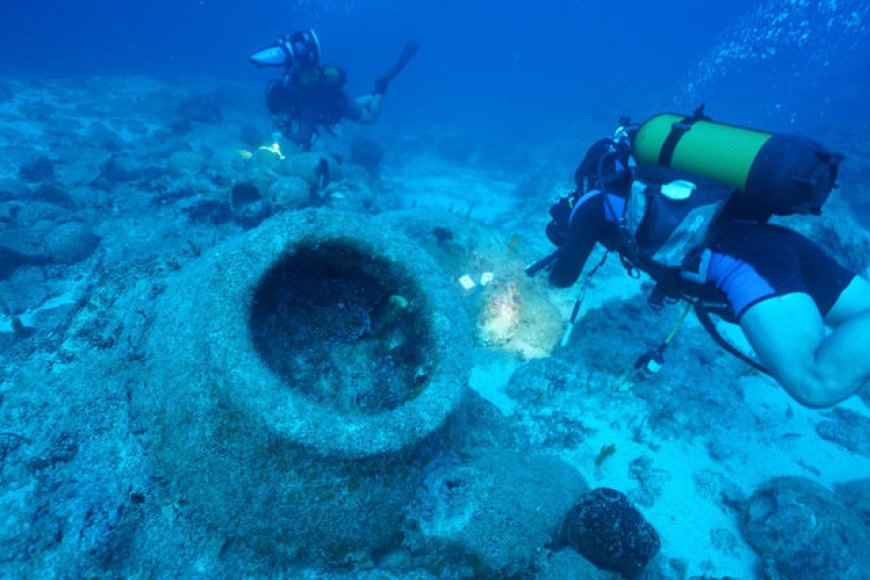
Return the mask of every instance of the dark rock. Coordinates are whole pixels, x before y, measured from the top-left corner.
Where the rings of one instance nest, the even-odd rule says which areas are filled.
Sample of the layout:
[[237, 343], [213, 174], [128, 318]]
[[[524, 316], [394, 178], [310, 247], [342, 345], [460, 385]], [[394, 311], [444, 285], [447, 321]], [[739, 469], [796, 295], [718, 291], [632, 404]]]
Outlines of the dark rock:
[[8, 278], [15, 270], [22, 266], [27, 265], [47, 263], [47, 259], [42, 256], [31, 256], [22, 254], [3, 246], [0, 246], [0, 279]]
[[0, 432], [0, 467], [8, 456], [16, 451], [20, 447], [23, 445], [29, 445], [33, 443], [27, 438], [13, 432], [3, 431], [5, 432]]
[[[278, 178], [269, 186], [266, 199], [274, 211], [301, 209], [312, 204], [312, 188], [310, 184], [300, 177], [293, 175]], [[261, 205], [264, 200], [260, 200]]]
[[495, 405], [472, 390], [465, 397], [462, 404], [446, 427], [448, 448], [460, 450], [488, 448], [508, 449], [521, 446], [520, 432], [517, 427], [515, 418], [505, 416]]
[[30, 199], [40, 201], [58, 206], [67, 209], [72, 210], [76, 209], [77, 205], [76, 201], [62, 188], [56, 184], [52, 183], [43, 183], [30, 194]]
[[36, 555], [43, 555], [56, 546], [60, 525], [52, 526], [53, 529], [48, 529], [42, 524], [48, 520], [39, 513], [40, 506], [34, 485], [27, 485], [18, 490], [4, 489], [3, 502], [3, 521], [0, 527], [0, 573], [5, 577], [22, 577], [28, 575], [19, 569], [17, 574], [12, 571], [17, 563], [26, 561]]
[[[809, 220], [794, 215], [783, 219], [782, 225], [795, 230], [811, 239], [830, 255], [836, 255], [838, 262], [853, 272], [863, 272], [870, 264], [870, 239], [858, 224], [865, 218], [866, 212], [860, 208], [851, 209], [848, 202], [838, 194], [830, 197], [820, 218]], [[854, 187], [843, 187], [837, 192], [852, 192], [865, 199], [864, 205], [866, 205], [866, 190], [863, 183]]]
[[620, 576], [597, 568], [582, 556], [572, 549], [564, 549], [552, 554], [540, 567], [535, 576], [540, 580], [618, 580]]
[[0, 280], [10, 277], [18, 268], [31, 265], [42, 265], [48, 262], [48, 257], [43, 254], [37, 240], [31, 236], [10, 228], [0, 228]]
[[465, 163], [469, 161], [476, 151], [477, 147], [471, 136], [467, 133], [462, 131], [445, 129], [436, 132], [428, 137], [437, 154], [444, 159], [460, 163]]
[[38, 156], [31, 160], [22, 163], [19, 170], [19, 175], [25, 182], [32, 183], [48, 180], [54, 178], [54, 169], [53, 162], [48, 158], [44, 156]]
[[230, 197], [230, 206], [235, 217], [238, 222], [247, 227], [252, 227], [258, 224], [269, 215], [269, 205], [262, 195], [258, 187], [252, 183], [242, 182], [234, 185], [231, 190]]
[[122, 487], [125, 483], [121, 477], [109, 478], [84, 470], [82, 465], [70, 464], [56, 469], [68, 470], [64, 479], [44, 478], [44, 483], [38, 487], [37, 502], [29, 525], [22, 535], [28, 546], [28, 556], [42, 556], [51, 550], [56, 560], [54, 571], [63, 577], [116, 576], [123, 576], [116, 567], [121, 568], [129, 561], [133, 534], [137, 525], [137, 508], [129, 504]]
[[819, 436], [848, 450], [854, 454], [870, 457], [870, 419], [866, 416], [847, 409], [836, 407], [829, 413], [829, 420], [818, 423], [815, 427]]
[[37, 471], [52, 467], [60, 463], [67, 463], [73, 460], [76, 456], [78, 452], [78, 442], [75, 436], [68, 432], [64, 431], [54, 437], [48, 445], [44, 447], [41, 453], [36, 457], [30, 461], [30, 468]]
[[254, 149], [264, 144], [268, 137], [262, 133], [259, 129], [251, 125], [243, 125], [240, 130], [240, 140], [248, 147]]
[[24, 324], [20, 317], [15, 316], [11, 320], [11, 327], [14, 333], [19, 336], [25, 336], [29, 334], [29, 330]]
[[191, 121], [210, 124], [218, 124], [223, 118], [221, 105], [215, 95], [207, 94], [197, 94], [188, 99], [180, 104], [178, 108], [178, 112], [182, 118]]
[[502, 450], [479, 450], [471, 459], [464, 461], [442, 456], [431, 464], [415, 502], [409, 508], [409, 527], [406, 534], [406, 546], [419, 558], [440, 566], [446, 561], [471, 567], [474, 575], [501, 577], [521, 576], [529, 573], [539, 555], [554, 539], [564, 514], [587, 488], [582, 476], [573, 468], [555, 457]]
[[[42, 154], [34, 148], [23, 145], [17, 144], [4, 145], [0, 144], [0, 175], [8, 177], [19, 172], [21, 167], [31, 162], [41, 156]], [[4, 135], [9, 143], [22, 143], [27, 141], [24, 135], [13, 131], [8, 136]], [[8, 128], [2, 127], [7, 130]]]
[[449, 228], [437, 226], [432, 229], [432, 233], [436, 239], [440, 243], [444, 243], [452, 240], [454, 236], [452, 230]]
[[169, 130], [165, 132], [161, 132], [161, 138], [165, 139], [174, 135], [185, 135], [193, 130], [193, 122], [189, 119], [185, 117], [179, 117], [171, 122], [168, 128]]
[[[520, 367], [512, 376], [506, 388], [507, 395], [527, 406], [535, 405], [540, 406], [548, 403], [547, 399], [558, 393], [565, 393], [571, 383], [579, 382], [582, 371], [582, 365], [575, 365], [567, 364], [563, 359], [546, 359], [534, 360]], [[542, 396], [542, 390], [548, 397]], [[584, 430], [587, 436], [590, 432]]]
[[93, 146], [105, 151], [114, 152], [118, 152], [123, 149], [124, 143], [120, 136], [101, 122], [92, 124], [86, 135], [86, 141]]
[[150, 201], [155, 205], [161, 206], [166, 205], [170, 205], [182, 199], [197, 196], [199, 192], [196, 187], [189, 183], [183, 183], [179, 184], [173, 184], [167, 187], [161, 187], [157, 189], [154, 196]]
[[137, 180], [152, 182], [162, 178], [164, 170], [155, 166], [142, 165], [140, 160], [128, 154], [120, 153], [112, 156], [99, 167], [99, 175], [94, 183], [107, 188], [115, 184]]
[[201, 223], [223, 224], [228, 222], [233, 219], [233, 214], [229, 204], [218, 200], [203, 198], [198, 196], [195, 198], [189, 198], [189, 202], [184, 204], [181, 208], [181, 211], [188, 215], [189, 219], [194, 222]]
[[[53, 293], [52, 282], [48, 280], [44, 268], [25, 265], [17, 268], [4, 279], [1, 271], [0, 274], [0, 293], [3, 309], [14, 316], [34, 308], [45, 302]], [[0, 271], [3, 267], [2, 258], [0, 260]], [[47, 258], [43, 257], [42, 261], [47, 263]], [[0, 247], [0, 254], [2, 254], [2, 247]]]
[[0, 200], [0, 224], [7, 225], [12, 225], [16, 222], [18, 213], [20, 212], [21, 206], [20, 202], [4, 201]]
[[28, 199], [30, 191], [27, 185], [23, 181], [16, 179], [0, 179], [0, 201], [11, 200], [19, 200]]
[[857, 513], [863, 520], [866, 525], [870, 527], [870, 478], [866, 478], [836, 485], [835, 488], [838, 498], [846, 505]]
[[[36, 200], [32, 200], [23, 204], [15, 216], [14, 223], [18, 226], [20, 230], [26, 230], [39, 236], [47, 232], [37, 232], [36, 229], [47, 224], [52, 227], [56, 222], [61, 221], [68, 212], [62, 208], [56, 205]], [[46, 222], [41, 225], [40, 222]]]
[[99, 245], [100, 237], [84, 224], [77, 222], [69, 222], [58, 226], [49, 233], [45, 240], [45, 251], [54, 263], [71, 264], [76, 263], [90, 256]]
[[[46, 300], [52, 295], [49, 294], [47, 298], [40, 302], [35, 303], [41, 305], [39, 308], [31, 313], [28, 322], [30, 327], [29, 330], [36, 331], [40, 331], [57, 332], [62, 334], [63, 330], [69, 323], [74, 313], [79, 310], [79, 305], [68, 297], [65, 299], [56, 298], [50, 306], [46, 304]], [[46, 291], [52, 289], [52, 285], [46, 284], [44, 286]], [[59, 288], [54, 287], [55, 297]]]
[[589, 492], [570, 511], [564, 522], [562, 540], [600, 568], [619, 573], [627, 577], [633, 577], [639, 574], [659, 551], [660, 541], [656, 531], [621, 492], [608, 488], [598, 488]]
[[363, 167], [372, 177], [376, 177], [379, 171], [379, 167], [384, 155], [384, 149], [377, 143], [368, 139], [360, 138], [354, 140], [351, 146], [351, 162]]
[[783, 477], [771, 480], [756, 491], [747, 503], [740, 519], [741, 532], [746, 540], [764, 561], [772, 561], [777, 573], [788, 578], [827, 578], [850, 579], [867, 578], [866, 573], [870, 568], [870, 532], [859, 516], [842, 504], [832, 492], [815, 482], [800, 477]]

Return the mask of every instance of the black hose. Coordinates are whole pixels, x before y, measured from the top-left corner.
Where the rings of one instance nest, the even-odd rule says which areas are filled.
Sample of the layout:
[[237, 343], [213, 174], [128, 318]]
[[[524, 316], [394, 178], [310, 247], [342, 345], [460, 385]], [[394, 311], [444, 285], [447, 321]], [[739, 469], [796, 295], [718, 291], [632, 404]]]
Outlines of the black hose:
[[524, 268], [526, 275], [533, 278], [538, 272], [546, 267], [556, 260], [559, 250], [557, 249], [556, 251], [532, 264]]

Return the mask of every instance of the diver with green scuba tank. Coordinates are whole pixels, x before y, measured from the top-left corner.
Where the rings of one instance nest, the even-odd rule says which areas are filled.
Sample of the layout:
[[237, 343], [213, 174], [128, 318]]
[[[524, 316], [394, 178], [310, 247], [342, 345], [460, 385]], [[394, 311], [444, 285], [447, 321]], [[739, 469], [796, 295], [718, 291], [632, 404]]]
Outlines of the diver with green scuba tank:
[[[663, 114], [636, 126], [623, 119], [614, 135], [592, 144], [575, 173], [576, 191], [553, 204], [546, 234], [559, 249], [526, 270], [529, 276], [547, 268], [551, 284], [566, 288], [576, 283], [596, 242], [617, 253], [630, 273], [647, 272], [656, 283], [650, 303], [684, 300], [694, 308], [702, 324], [724, 348], [775, 378], [797, 402], [816, 409], [838, 404], [870, 383], [870, 281], [843, 267], [809, 239], [790, 229], [768, 222], [773, 215], [818, 214], [835, 184], [842, 156], [807, 138], [766, 132], [715, 122], [704, 115], [703, 107], [690, 116]], [[711, 320], [710, 313], [740, 325], [758, 360], [749, 358], [722, 339]], [[673, 330], [657, 349], [640, 358], [636, 366], [655, 372], [663, 361], [662, 353], [674, 335]], [[568, 332], [580, 310], [577, 302]], [[585, 277], [582, 293], [596, 268]]]
[[285, 70], [282, 78], [272, 80], [267, 88], [266, 104], [275, 125], [283, 135], [305, 149], [309, 149], [322, 130], [334, 134], [333, 127], [345, 119], [364, 124], [373, 124], [378, 118], [382, 109], [384, 96], [391, 82], [402, 70], [419, 50], [419, 44], [413, 41], [408, 43], [394, 66], [377, 78], [371, 93], [352, 99], [343, 91], [347, 78], [345, 71], [337, 66], [320, 64], [320, 43], [314, 30], [306, 29], [282, 37], [277, 41], [253, 53], [248, 59], [258, 67], [281, 67]]

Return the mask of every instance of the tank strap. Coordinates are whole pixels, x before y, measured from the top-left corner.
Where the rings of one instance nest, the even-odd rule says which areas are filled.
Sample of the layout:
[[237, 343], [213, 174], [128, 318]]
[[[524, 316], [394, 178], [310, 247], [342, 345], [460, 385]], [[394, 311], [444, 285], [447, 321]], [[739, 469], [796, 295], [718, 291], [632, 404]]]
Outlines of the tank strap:
[[695, 110], [692, 116], [685, 117], [678, 122], [672, 124], [671, 130], [664, 142], [659, 153], [658, 165], [665, 167], [670, 167], [673, 155], [678, 144], [685, 133], [689, 131], [697, 121], [708, 119], [704, 113], [704, 104]]
[[658, 165], [665, 167], [670, 167], [675, 150], [683, 135], [691, 129], [693, 124], [701, 119], [697, 117], [685, 117], [678, 122], [672, 124], [671, 130], [664, 142], [659, 153]]

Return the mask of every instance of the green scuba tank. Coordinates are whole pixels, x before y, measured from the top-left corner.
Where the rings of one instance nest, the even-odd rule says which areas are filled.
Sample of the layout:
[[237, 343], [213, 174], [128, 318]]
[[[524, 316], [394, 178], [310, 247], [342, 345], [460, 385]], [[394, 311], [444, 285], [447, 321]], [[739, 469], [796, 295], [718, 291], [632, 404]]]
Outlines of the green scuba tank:
[[838, 167], [844, 156], [829, 151], [820, 143], [803, 137], [768, 132], [716, 122], [704, 116], [702, 108], [692, 116], [667, 113], [657, 115], [642, 123], [633, 135], [632, 148], [635, 158], [639, 164], [664, 166], [712, 178], [737, 188], [740, 192], [739, 204], [754, 213], [785, 215], [796, 213], [819, 214], [823, 204], [836, 184]]
[[305, 90], [337, 90], [344, 86], [347, 79], [345, 71], [339, 67], [318, 65], [299, 66], [295, 67], [291, 74], [291, 83], [296, 87]]

